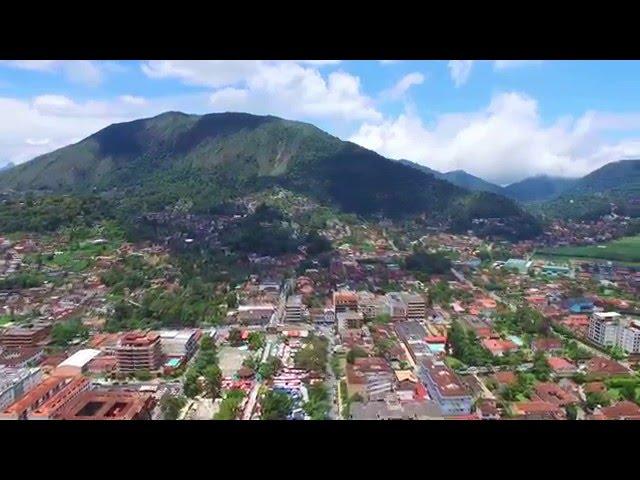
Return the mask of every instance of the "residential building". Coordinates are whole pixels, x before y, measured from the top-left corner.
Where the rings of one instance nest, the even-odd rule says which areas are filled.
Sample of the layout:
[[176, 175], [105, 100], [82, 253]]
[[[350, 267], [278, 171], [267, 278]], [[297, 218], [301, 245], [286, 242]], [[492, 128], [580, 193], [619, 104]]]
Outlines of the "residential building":
[[385, 300], [386, 300], [385, 305], [386, 312], [391, 316], [392, 320], [397, 321], [405, 320], [407, 317], [407, 313], [408, 307], [400, 293], [394, 292], [387, 294]]
[[547, 361], [554, 375], [558, 377], [568, 377], [572, 376], [578, 372], [577, 366], [563, 357], [550, 357]]
[[116, 352], [116, 356], [118, 360], [118, 371], [126, 373], [132, 373], [138, 371], [150, 371], [157, 370], [161, 364], [161, 349], [160, 336], [156, 333], [148, 333], [136, 331], [124, 334], [120, 339]]
[[298, 295], [291, 295], [287, 300], [285, 307], [285, 322], [298, 322], [302, 321], [302, 316], [303, 308], [302, 297]]
[[630, 401], [622, 401], [610, 406], [598, 409], [590, 419], [605, 420], [640, 420], [640, 407], [636, 404]]
[[6, 348], [34, 347], [45, 340], [51, 331], [52, 325], [50, 322], [33, 322], [35, 323], [9, 328], [0, 336], [0, 344]]
[[367, 291], [362, 291], [357, 293], [358, 300], [358, 309], [363, 315], [365, 319], [372, 319], [382, 312], [378, 298], [375, 294]]
[[64, 407], [59, 410], [55, 416], [56, 419], [69, 420], [138, 420], [151, 419], [151, 413], [155, 405], [154, 395], [131, 391], [95, 389], [82, 392]]
[[350, 291], [337, 291], [339, 292], [334, 292], [333, 297], [334, 311], [335, 309], [336, 314], [339, 313], [349, 311], [358, 311], [358, 297], [357, 293]]
[[607, 347], [613, 346], [617, 344], [618, 330], [618, 322], [620, 314], [616, 312], [594, 312], [590, 319], [587, 335], [589, 339], [600, 346]]
[[43, 349], [39, 347], [23, 347], [21, 348], [9, 348], [5, 349], [0, 352], [0, 366], [16, 368], [25, 368], [30, 366], [34, 367], [41, 361], [44, 355]]
[[571, 393], [561, 388], [558, 384], [551, 382], [541, 382], [536, 384], [534, 390], [536, 395], [540, 400], [554, 404], [560, 407], [565, 407], [569, 405], [573, 405], [579, 402], [579, 398]]
[[514, 351], [518, 349], [518, 347], [512, 340], [507, 340], [486, 338], [481, 341], [484, 348], [488, 350], [495, 357], [500, 357], [509, 352]]
[[429, 358], [423, 358], [420, 362], [418, 370], [418, 376], [427, 389], [430, 396], [438, 405], [445, 416], [464, 415], [468, 415], [472, 412], [473, 396], [457, 377], [453, 371], [442, 362], [433, 360]]
[[355, 402], [351, 404], [350, 411], [350, 419], [355, 420], [440, 420], [445, 418], [435, 401], [429, 400], [413, 401], [400, 401], [397, 399], [390, 398], [383, 401], [369, 402], [365, 403], [361, 402]]
[[36, 409], [58, 392], [67, 384], [69, 378], [53, 376], [49, 376], [43, 380], [14, 402], [5, 408], [0, 413], [0, 419], [5, 420], [26, 420], [30, 412]]
[[424, 320], [426, 317], [426, 302], [423, 296], [418, 294], [414, 294], [404, 293], [402, 297], [406, 306], [406, 318], [409, 320]]
[[531, 401], [517, 402], [512, 407], [513, 414], [517, 419], [532, 420], [561, 420], [566, 418], [566, 413], [563, 408], [553, 403], [540, 400], [535, 400]]
[[3, 410], [32, 389], [42, 380], [42, 371], [38, 368], [22, 368], [0, 367], [0, 410]]
[[156, 332], [159, 334], [162, 353], [168, 357], [185, 359], [189, 359], [193, 355], [197, 348], [199, 336], [200, 332], [196, 329], [186, 329], [184, 330], [163, 330]]
[[539, 352], [551, 353], [560, 352], [563, 350], [563, 344], [561, 338], [549, 337], [544, 338], [538, 338], [533, 340], [531, 344], [531, 349], [534, 353]]
[[347, 386], [350, 397], [358, 393], [364, 399], [368, 401], [373, 400], [379, 400], [384, 398], [385, 394], [392, 391], [395, 381], [395, 376], [393, 371], [385, 359], [377, 357], [369, 357], [365, 358], [356, 358], [353, 364], [347, 364], [346, 369]]
[[627, 375], [631, 372], [626, 367], [615, 361], [605, 357], [593, 357], [586, 362], [585, 371], [586, 374], [591, 377], [607, 377], [619, 375]]
[[360, 329], [364, 323], [364, 318], [362, 312], [350, 311], [345, 311], [336, 314], [339, 332], [354, 329]]
[[617, 340], [617, 345], [623, 349], [626, 352], [630, 354], [636, 354], [640, 353], [640, 322], [633, 320], [626, 322], [619, 325]]
[[588, 330], [588, 338], [595, 343], [604, 347], [617, 346], [621, 348], [626, 352], [630, 354], [635, 354], [640, 353], [640, 322], [622, 317], [618, 312], [595, 312], [591, 317]]
[[83, 392], [91, 389], [92, 385], [88, 378], [82, 376], [78, 376], [71, 379], [64, 387], [35, 409], [30, 409], [27, 415], [27, 420], [46, 420], [55, 418], [56, 414], [70, 402]]

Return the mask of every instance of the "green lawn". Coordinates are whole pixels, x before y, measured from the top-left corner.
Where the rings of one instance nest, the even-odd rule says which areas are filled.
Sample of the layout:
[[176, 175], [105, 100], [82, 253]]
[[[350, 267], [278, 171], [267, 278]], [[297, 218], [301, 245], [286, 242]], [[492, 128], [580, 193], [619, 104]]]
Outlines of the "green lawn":
[[582, 258], [588, 258], [627, 262], [640, 262], [640, 236], [624, 237], [620, 239], [600, 245], [568, 247], [561, 247], [553, 249], [548, 249], [539, 251], [540, 254], [548, 256], [556, 256]]
[[10, 322], [11, 320], [11, 319], [10, 315], [0, 315], [0, 326]]
[[444, 361], [447, 366], [452, 369], [457, 370], [461, 370], [466, 368], [467, 366], [466, 364], [454, 357], [448, 356], [447, 356]]

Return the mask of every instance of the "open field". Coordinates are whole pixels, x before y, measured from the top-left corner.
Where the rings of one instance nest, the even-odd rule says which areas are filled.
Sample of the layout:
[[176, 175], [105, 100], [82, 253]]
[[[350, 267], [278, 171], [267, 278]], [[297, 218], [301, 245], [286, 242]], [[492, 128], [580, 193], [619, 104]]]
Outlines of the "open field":
[[640, 236], [624, 237], [606, 244], [589, 246], [563, 247], [552, 249], [545, 249], [538, 252], [541, 256], [560, 257], [585, 258], [637, 263], [640, 262]]

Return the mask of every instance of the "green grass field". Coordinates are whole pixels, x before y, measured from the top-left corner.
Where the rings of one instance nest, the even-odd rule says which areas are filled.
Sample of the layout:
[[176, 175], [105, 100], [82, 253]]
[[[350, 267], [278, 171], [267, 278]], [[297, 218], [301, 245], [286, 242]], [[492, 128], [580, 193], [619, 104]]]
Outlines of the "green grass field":
[[589, 246], [563, 247], [542, 250], [537, 252], [543, 256], [551, 256], [581, 258], [587, 258], [626, 262], [640, 262], [640, 236], [624, 237], [606, 244]]

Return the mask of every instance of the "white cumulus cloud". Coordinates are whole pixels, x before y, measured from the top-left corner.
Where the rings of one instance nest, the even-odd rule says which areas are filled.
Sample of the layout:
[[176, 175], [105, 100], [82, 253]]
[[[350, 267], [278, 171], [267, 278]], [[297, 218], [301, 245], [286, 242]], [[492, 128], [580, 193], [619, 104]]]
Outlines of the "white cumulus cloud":
[[414, 72], [406, 75], [402, 78], [389, 90], [385, 92], [390, 98], [395, 99], [401, 98], [412, 86], [423, 84], [425, 77], [422, 73]]
[[231, 110], [242, 110], [260, 114], [271, 114], [298, 119], [310, 119], [325, 118], [346, 121], [371, 120], [381, 119], [381, 114], [376, 110], [373, 100], [363, 92], [358, 77], [341, 71], [334, 71], [324, 75], [317, 69], [321, 65], [334, 64], [338, 61], [217, 61], [180, 61], [167, 60], [145, 62], [142, 66], [143, 72], [151, 78], [170, 78], [177, 79], [188, 85], [207, 87], [214, 89], [210, 95], [210, 104], [216, 111]]
[[379, 123], [367, 122], [350, 138], [354, 142], [394, 159], [406, 158], [441, 171], [462, 169], [498, 184], [510, 183], [531, 175], [542, 174], [579, 177], [609, 162], [640, 154], [640, 137], [609, 142], [602, 134], [611, 130], [626, 130], [640, 132], [640, 117], [637, 113], [619, 114], [588, 112], [577, 118], [561, 118], [549, 125], [544, 124], [539, 115], [537, 101], [521, 93], [510, 92], [496, 95], [484, 110], [473, 112], [440, 115], [433, 124], [427, 125], [414, 111], [408, 111], [394, 118], [388, 118]]
[[104, 81], [105, 70], [114, 71], [110, 68], [104, 66], [107, 65], [113, 65], [113, 62], [102, 63], [88, 60], [1, 60], [0, 65], [7, 66], [13, 68], [38, 72], [42, 72], [53, 73], [60, 72], [70, 81], [74, 83], [92, 86], [98, 85]]
[[456, 87], [460, 87], [466, 83], [470, 75], [473, 64], [473, 60], [452, 60], [448, 62], [448, 66], [450, 73], [450, 75]]

